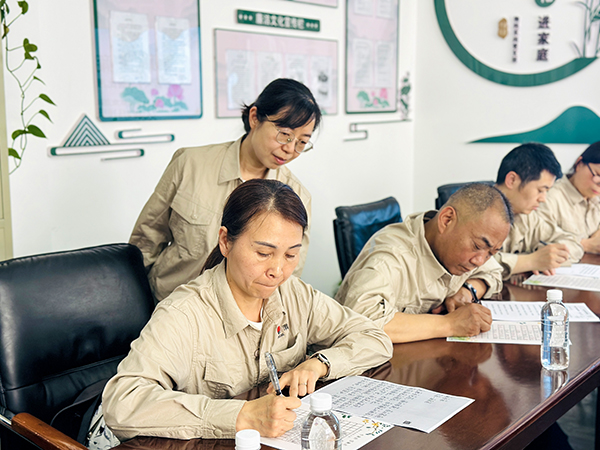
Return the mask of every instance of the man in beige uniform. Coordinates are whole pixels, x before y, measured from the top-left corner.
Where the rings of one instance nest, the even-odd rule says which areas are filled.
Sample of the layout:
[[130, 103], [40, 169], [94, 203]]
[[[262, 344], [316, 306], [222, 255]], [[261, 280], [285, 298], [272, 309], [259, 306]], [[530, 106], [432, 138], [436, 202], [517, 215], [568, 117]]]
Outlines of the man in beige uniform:
[[575, 235], [562, 229], [557, 223], [546, 220], [535, 211], [546, 200], [546, 196], [556, 179], [562, 176], [561, 168], [551, 149], [540, 143], [527, 143], [513, 149], [503, 158], [498, 172], [496, 188], [503, 192], [510, 202], [515, 216], [515, 220], [501, 251], [495, 255], [496, 259], [503, 267], [503, 275], [505, 279], [514, 274], [533, 271], [552, 275], [555, 269], [561, 265], [579, 261], [583, 255], [583, 248]]
[[[151, 287], [157, 300], [162, 300], [178, 286], [196, 278], [200, 273], [206, 259], [216, 245], [223, 207], [229, 194], [243, 182], [240, 170], [240, 139], [234, 142], [180, 149], [174, 155], [152, 195], [144, 207], [135, 225], [129, 243], [136, 245], [142, 252]], [[300, 197], [308, 213], [310, 224], [311, 197], [308, 191], [285, 165], [275, 170], [269, 169], [265, 178], [278, 180], [290, 186]], [[308, 230], [304, 236], [298, 265], [294, 273], [300, 277], [306, 257], [309, 241]]]
[[[512, 214], [508, 202], [497, 189], [483, 184], [470, 184], [453, 194], [441, 210], [411, 215], [402, 223], [389, 225], [375, 234], [366, 244], [347, 274], [336, 296], [339, 302], [369, 317], [389, 335], [393, 342], [407, 342], [439, 337], [475, 335], [490, 328], [491, 314], [488, 309], [472, 301], [472, 290], [478, 298], [488, 298], [502, 288], [501, 268], [491, 256], [499, 250], [507, 235], [512, 221]], [[427, 313], [440, 312], [444, 306], [449, 313], [445, 315]]]
[[307, 346], [311, 346], [326, 358], [328, 369], [325, 379], [333, 379], [348, 375], [357, 375], [388, 360], [392, 355], [392, 346], [388, 337], [368, 319], [346, 308], [293, 276], [276, 289], [264, 303], [261, 323], [249, 322], [237, 305], [227, 281], [224, 262], [187, 284], [176, 289], [170, 297], [159, 303], [155, 312], [137, 340], [132, 343], [130, 353], [119, 366], [117, 375], [108, 382], [103, 395], [103, 406], [106, 423], [119, 439], [128, 439], [138, 435], [159, 436], [183, 439], [200, 438], [233, 438], [236, 430], [236, 419], [246, 401], [231, 398], [269, 380], [264, 354], [270, 351], [280, 373], [289, 371], [305, 360]]

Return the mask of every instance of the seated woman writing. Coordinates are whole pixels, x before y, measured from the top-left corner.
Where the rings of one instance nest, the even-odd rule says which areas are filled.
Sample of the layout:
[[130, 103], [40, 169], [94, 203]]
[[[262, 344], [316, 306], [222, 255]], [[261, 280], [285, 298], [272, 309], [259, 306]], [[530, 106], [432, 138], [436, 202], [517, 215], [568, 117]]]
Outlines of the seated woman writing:
[[[236, 431], [250, 428], [258, 430], [264, 436], [275, 437], [292, 428], [296, 415], [293, 410], [302, 404], [297, 397], [313, 392], [318, 378], [330, 379], [358, 374], [391, 358], [392, 348], [389, 338], [368, 319], [344, 307], [292, 275], [298, 261], [307, 220], [306, 210], [297, 194], [285, 184], [275, 180], [256, 179], [245, 182], [232, 192], [224, 207], [217, 246], [210, 255], [200, 276], [177, 289], [158, 305], [151, 319], [106, 387], [102, 398], [106, 423], [121, 441], [139, 435], [179, 438], [233, 438]], [[268, 395], [249, 402], [231, 398], [269, 379], [264, 352], [271, 352], [281, 376], [281, 387], [289, 387], [290, 397], [276, 396], [270, 385]], [[318, 352], [307, 358], [307, 346]]]
[[556, 182], [553, 188], [549, 190], [545, 202], [541, 204], [537, 212], [549, 222], [557, 225], [564, 230], [575, 235], [582, 245], [585, 252], [592, 253], [600, 253], [600, 141], [590, 145], [577, 159], [567, 175]]

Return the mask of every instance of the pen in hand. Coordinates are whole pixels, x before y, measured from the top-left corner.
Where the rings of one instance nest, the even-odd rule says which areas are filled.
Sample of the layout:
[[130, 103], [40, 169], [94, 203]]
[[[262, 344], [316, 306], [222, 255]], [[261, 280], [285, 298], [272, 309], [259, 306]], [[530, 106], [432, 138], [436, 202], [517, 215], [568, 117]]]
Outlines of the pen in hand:
[[280, 386], [277, 371], [272, 355], [268, 352], [265, 353], [265, 358], [267, 365], [271, 382], [272, 383], [276, 393], [276, 395], [281, 396], [283, 395]]

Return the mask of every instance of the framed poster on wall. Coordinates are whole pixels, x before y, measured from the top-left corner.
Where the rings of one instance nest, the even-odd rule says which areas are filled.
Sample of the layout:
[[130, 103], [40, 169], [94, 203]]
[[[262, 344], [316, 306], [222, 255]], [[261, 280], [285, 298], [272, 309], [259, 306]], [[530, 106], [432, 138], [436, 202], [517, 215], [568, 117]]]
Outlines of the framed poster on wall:
[[101, 121], [126, 120], [200, 118], [202, 113], [199, 12], [198, 0], [171, 0], [167, 2], [140, 2], [136, 0], [94, 0], [99, 116]]
[[216, 117], [239, 117], [242, 105], [252, 103], [268, 83], [277, 78], [291, 78], [301, 82], [310, 88], [324, 114], [337, 114], [338, 93], [337, 41], [320, 39], [302, 38], [268, 34], [243, 32], [215, 29], [216, 85]]
[[346, 53], [346, 113], [393, 112], [397, 111], [398, 69], [399, 0], [347, 0]]

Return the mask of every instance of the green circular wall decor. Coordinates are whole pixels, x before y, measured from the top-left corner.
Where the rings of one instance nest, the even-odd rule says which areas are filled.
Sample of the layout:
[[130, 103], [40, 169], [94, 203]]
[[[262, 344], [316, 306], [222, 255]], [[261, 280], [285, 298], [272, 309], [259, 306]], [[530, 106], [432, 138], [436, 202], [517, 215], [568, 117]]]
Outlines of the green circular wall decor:
[[[461, 62], [473, 72], [490, 81], [509, 86], [524, 87], [539, 86], [555, 82], [564, 79], [582, 70], [597, 59], [596, 57], [584, 57], [576, 58], [569, 62], [556, 68], [543, 72], [527, 74], [518, 74], [497, 70], [481, 62], [466, 50], [459, 40], [451, 26], [447, 12], [445, 0], [434, 0], [435, 11], [438, 23], [443, 36], [450, 49]], [[536, 0], [537, 4], [544, 7], [550, 6], [555, 0]]]

